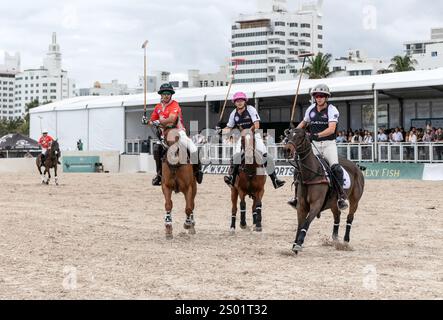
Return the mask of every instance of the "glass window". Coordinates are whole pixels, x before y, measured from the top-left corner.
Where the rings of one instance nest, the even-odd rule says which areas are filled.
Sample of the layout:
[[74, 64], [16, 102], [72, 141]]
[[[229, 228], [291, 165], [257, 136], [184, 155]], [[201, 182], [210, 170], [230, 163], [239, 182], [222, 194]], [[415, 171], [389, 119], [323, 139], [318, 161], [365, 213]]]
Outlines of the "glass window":
[[[362, 126], [364, 130], [374, 131], [374, 107], [371, 103], [371, 105], [362, 105], [361, 113], [362, 121]], [[378, 127], [380, 127], [387, 128], [389, 123], [388, 122], [388, 105], [386, 104], [380, 104], [378, 107]]]

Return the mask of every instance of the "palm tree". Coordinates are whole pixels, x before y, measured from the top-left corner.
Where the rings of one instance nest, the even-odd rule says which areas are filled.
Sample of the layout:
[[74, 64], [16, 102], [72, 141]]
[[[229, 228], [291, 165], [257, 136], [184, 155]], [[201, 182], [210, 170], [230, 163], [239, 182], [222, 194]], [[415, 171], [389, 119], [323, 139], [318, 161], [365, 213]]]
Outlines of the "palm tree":
[[332, 57], [331, 54], [327, 54], [319, 53], [314, 57], [309, 58], [308, 65], [305, 69], [305, 71], [309, 76], [310, 79], [321, 79], [329, 76], [332, 72], [329, 71], [329, 65], [331, 61]]
[[415, 70], [414, 65], [418, 62], [407, 55], [403, 57], [399, 55], [397, 55], [391, 59], [392, 64], [389, 65], [389, 68], [394, 72], [398, 72], [413, 71]]

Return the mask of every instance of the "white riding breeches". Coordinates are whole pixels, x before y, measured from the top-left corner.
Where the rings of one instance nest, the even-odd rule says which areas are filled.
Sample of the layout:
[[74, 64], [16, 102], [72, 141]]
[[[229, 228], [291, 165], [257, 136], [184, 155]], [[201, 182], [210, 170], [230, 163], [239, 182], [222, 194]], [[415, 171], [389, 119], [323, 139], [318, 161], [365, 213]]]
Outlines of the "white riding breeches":
[[[263, 155], [267, 153], [267, 149], [260, 134], [259, 133], [255, 133], [254, 138], [255, 136], [255, 150], [260, 152]], [[234, 147], [234, 154], [242, 152], [241, 151], [241, 139], [239, 138], [236, 143]]]
[[41, 153], [41, 154], [45, 155], [47, 151], [47, 149], [46, 148], [42, 148]]
[[325, 158], [326, 158], [329, 163], [331, 167], [335, 164], [338, 164], [338, 155], [336, 141], [334, 140], [328, 140], [326, 141], [313, 141], [314, 148], [313, 146], [313, 148], [314, 154], [318, 155], [319, 153]]
[[179, 144], [190, 151], [191, 154], [198, 151], [198, 149], [192, 140], [187, 136], [185, 131], [181, 130], [180, 129], [178, 133], [179, 135]]

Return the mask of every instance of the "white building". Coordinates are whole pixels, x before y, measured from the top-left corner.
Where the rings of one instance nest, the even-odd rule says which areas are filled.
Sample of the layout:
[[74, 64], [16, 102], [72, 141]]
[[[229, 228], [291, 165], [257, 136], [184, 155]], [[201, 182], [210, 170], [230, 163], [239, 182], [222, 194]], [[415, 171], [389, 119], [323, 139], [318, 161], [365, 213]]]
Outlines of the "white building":
[[111, 83], [101, 83], [98, 81], [95, 82], [93, 87], [89, 89], [89, 95], [98, 96], [109, 96], [124, 95], [128, 95], [129, 93], [128, 87], [126, 84], [122, 84], [118, 83], [118, 80], [112, 80]]
[[229, 75], [230, 70], [228, 66], [220, 66], [219, 73], [214, 73], [200, 74], [200, 70], [188, 70], [188, 75], [189, 87], [211, 87], [228, 86], [230, 78], [230, 73]]
[[60, 51], [60, 46], [57, 44], [55, 32], [52, 36], [52, 42], [49, 46], [48, 52], [42, 66], [38, 69], [28, 69], [16, 75], [15, 91], [14, 118], [24, 117], [26, 110], [26, 104], [34, 100], [38, 100], [41, 104], [49, 101], [53, 102], [69, 98], [74, 96], [75, 82], [68, 78], [68, 72], [62, 69], [62, 55]]
[[438, 68], [443, 66], [443, 28], [435, 28], [431, 30], [431, 40], [411, 41], [404, 43], [404, 47], [406, 54], [417, 61], [417, 65], [413, 67], [417, 70], [426, 70]]
[[323, 48], [323, 33], [322, 16], [315, 4], [302, 5], [301, 9], [295, 12], [288, 12], [284, 5], [286, 1], [274, 1], [271, 12], [261, 12], [251, 15], [241, 15], [232, 26], [232, 59], [245, 59], [238, 67], [235, 83], [271, 82], [296, 78], [298, 70], [302, 67], [298, 55], [307, 52], [319, 53]]
[[0, 65], [0, 119], [5, 120], [12, 120], [14, 117], [14, 98], [15, 80], [15, 76], [20, 70], [20, 56], [17, 52], [15, 55], [11, 55], [5, 51], [5, 63]]
[[337, 58], [331, 61], [330, 66], [330, 71], [332, 72], [329, 77], [357, 76], [368, 75], [373, 75], [378, 74], [388, 69], [388, 68], [391, 63], [390, 61], [385, 61], [381, 59], [372, 58], [368, 58], [361, 50], [349, 50], [347, 56], [343, 57]]

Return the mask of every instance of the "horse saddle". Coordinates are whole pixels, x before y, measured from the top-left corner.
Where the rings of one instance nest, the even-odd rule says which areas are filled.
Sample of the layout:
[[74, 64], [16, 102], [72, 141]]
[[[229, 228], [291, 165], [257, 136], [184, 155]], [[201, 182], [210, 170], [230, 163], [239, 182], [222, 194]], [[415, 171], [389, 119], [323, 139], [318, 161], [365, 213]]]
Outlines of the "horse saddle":
[[[332, 184], [330, 175], [331, 169], [331, 168], [327, 160], [323, 157], [316, 155], [317, 158], [321, 164], [325, 173], [326, 177], [327, 180], [330, 185]], [[340, 165], [343, 171], [343, 183], [344, 181], [343, 188], [344, 190], [350, 189], [351, 185], [351, 181], [349, 173], [348, 173], [344, 167]]]

